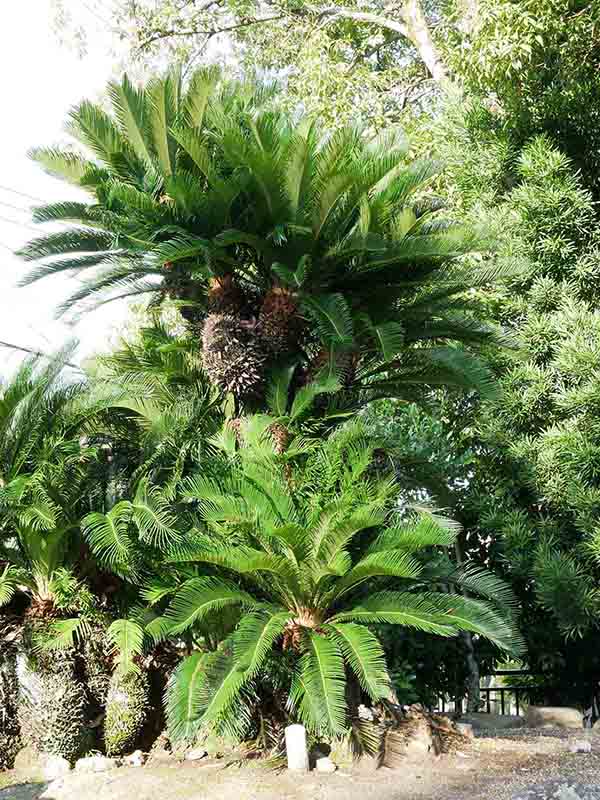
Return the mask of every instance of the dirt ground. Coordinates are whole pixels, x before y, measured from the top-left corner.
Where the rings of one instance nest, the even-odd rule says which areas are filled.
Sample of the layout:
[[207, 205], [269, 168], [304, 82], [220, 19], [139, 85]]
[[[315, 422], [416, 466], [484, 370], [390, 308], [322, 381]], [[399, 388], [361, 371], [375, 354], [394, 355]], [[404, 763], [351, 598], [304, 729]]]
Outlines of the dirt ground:
[[569, 753], [569, 744], [575, 739], [582, 740], [583, 735], [567, 737], [534, 735], [523, 731], [518, 736], [505, 734], [489, 738], [478, 738], [463, 752], [433, 759], [421, 764], [407, 763], [402, 768], [374, 770], [372, 762], [366, 761], [347, 769], [340, 769], [333, 775], [310, 774], [301, 776], [286, 772], [272, 773], [255, 763], [249, 766], [227, 766], [224, 761], [206, 759], [196, 762], [169, 762], [150, 763], [141, 768], [121, 768], [98, 774], [72, 774], [49, 786], [34, 775], [12, 771], [0, 774], [0, 800], [539, 800], [600, 800], [600, 738], [592, 740], [592, 753]]

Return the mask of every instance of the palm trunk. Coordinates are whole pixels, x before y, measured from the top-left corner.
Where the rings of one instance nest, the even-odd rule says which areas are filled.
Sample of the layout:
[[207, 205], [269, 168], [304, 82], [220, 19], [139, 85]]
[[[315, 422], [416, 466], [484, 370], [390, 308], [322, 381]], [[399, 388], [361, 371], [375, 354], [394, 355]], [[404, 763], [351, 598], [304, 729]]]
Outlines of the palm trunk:
[[18, 704], [18, 686], [16, 668], [16, 651], [8, 644], [3, 641], [0, 647], [0, 771], [12, 768], [21, 743], [17, 708]]

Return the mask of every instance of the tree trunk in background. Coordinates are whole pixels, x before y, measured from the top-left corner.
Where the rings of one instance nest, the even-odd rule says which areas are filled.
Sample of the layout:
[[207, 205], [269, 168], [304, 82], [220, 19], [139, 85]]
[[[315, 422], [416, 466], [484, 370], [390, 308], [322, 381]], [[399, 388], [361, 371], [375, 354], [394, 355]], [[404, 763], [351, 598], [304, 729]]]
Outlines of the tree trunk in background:
[[421, 6], [420, 0], [404, 0], [402, 11], [405, 23], [408, 30], [408, 37], [415, 47], [432, 77], [438, 82], [442, 82], [448, 77], [446, 69], [435, 46]]
[[[480, 677], [479, 664], [475, 655], [472, 634], [464, 630], [460, 635], [465, 647], [465, 660], [467, 668], [467, 678], [466, 682], [467, 700], [467, 713], [471, 713], [479, 711], [481, 698], [480, 685]], [[455, 543], [455, 553], [457, 565], [462, 565], [464, 561], [464, 557], [460, 543], [457, 539]]]
[[465, 648], [466, 653], [465, 658], [468, 671], [468, 675], [466, 683], [467, 695], [467, 713], [479, 712], [480, 708], [481, 693], [480, 690], [480, 678], [479, 665], [475, 655], [473, 644], [472, 635], [468, 632], [462, 632], [461, 635]]

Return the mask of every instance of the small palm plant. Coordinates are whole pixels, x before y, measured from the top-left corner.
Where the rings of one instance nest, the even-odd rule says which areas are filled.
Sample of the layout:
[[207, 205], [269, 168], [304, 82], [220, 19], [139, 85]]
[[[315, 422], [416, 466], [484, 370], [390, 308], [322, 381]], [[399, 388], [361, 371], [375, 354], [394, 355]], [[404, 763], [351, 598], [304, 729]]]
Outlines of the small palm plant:
[[372, 470], [373, 447], [356, 424], [343, 428], [322, 445], [309, 445], [296, 437], [281, 454], [269, 433], [271, 418], [257, 417], [245, 422], [239, 448], [231, 431], [225, 430], [219, 441], [234, 461], [232, 474], [219, 482], [200, 475], [187, 480], [185, 495], [204, 521], [206, 532], [192, 532], [189, 542], [170, 557], [172, 561], [196, 566], [197, 574], [183, 583], [162, 616], [150, 625], [154, 637], [182, 636], [207, 619], [238, 613], [236, 629], [213, 651], [194, 653], [181, 663], [171, 680], [167, 700], [170, 729], [175, 737], [192, 737], [201, 728], [212, 727], [241, 735], [249, 732], [249, 699], [266, 678], [270, 681], [289, 663], [291, 670], [280, 705], [317, 735], [338, 736], [348, 731], [354, 709], [348, 703], [351, 685], [373, 703], [390, 698], [390, 679], [376, 627], [380, 622], [408, 626], [439, 636], [453, 636], [465, 630], [488, 638], [504, 650], [517, 650], [523, 645], [511, 619], [511, 598], [502, 583], [484, 571], [443, 569], [430, 553], [453, 544], [456, 531], [427, 515], [400, 521], [394, 509], [396, 490], [393, 479], [377, 477]]
[[478, 257], [488, 246], [477, 233], [439, 217], [439, 201], [431, 197], [429, 185], [438, 168], [431, 162], [409, 162], [405, 140], [393, 131], [373, 139], [354, 127], [329, 135], [315, 120], [297, 120], [264, 107], [263, 93], [224, 85], [214, 70], [199, 70], [185, 86], [174, 72], [139, 89], [126, 78], [108, 87], [111, 113], [86, 100], [71, 112], [69, 130], [83, 149], [37, 148], [32, 156], [47, 170], [91, 194], [90, 202], [63, 202], [40, 207], [33, 214], [38, 223], [61, 221], [73, 227], [32, 240], [19, 254], [37, 265], [22, 281], [26, 284], [68, 270], [82, 275], [82, 286], [61, 309], [85, 309], [118, 297], [144, 295], [175, 299], [201, 345], [204, 365], [213, 383], [249, 408], [261, 402], [273, 363], [295, 363], [300, 385], [327, 367], [364, 398], [414, 393], [418, 384], [489, 385], [488, 375], [475, 358], [455, 345], [473, 348], [502, 338], [495, 327], [485, 322], [486, 313], [469, 290], [497, 281], [507, 266]]
[[0, 605], [10, 602], [17, 586], [26, 591], [30, 598], [29, 615], [42, 617], [55, 615], [58, 597], [64, 584], [64, 568], [75, 554], [76, 536], [85, 504], [82, 500], [89, 488], [89, 466], [97, 453], [82, 436], [86, 423], [98, 412], [98, 406], [85, 400], [85, 383], [64, 380], [61, 374], [65, 359], [64, 353], [44, 367], [35, 359], [24, 363], [12, 379], [0, 389], [0, 566], [4, 561], [4, 568], [0, 575]]

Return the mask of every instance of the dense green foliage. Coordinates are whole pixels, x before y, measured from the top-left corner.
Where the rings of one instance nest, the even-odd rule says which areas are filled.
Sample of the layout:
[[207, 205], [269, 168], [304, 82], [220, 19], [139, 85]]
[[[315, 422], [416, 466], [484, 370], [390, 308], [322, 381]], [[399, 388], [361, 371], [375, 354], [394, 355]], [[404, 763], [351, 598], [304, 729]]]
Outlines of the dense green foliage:
[[34, 150], [33, 157], [52, 173], [91, 193], [91, 203], [57, 203], [35, 209], [37, 222], [67, 221], [75, 226], [34, 239], [19, 252], [25, 260], [39, 263], [23, 280], [24, 285], [68, 270], [82, 274], [82, 287], [63, 304], [69, 310], [146, 293], [174, 299], [202, 346], [204, 368], [212, 383], [244, 407], [263, 407], [268, 376], [276, 367], [289, 368], [299, 385], [320, 376], [325, 386], [344, 385], [360, 404], [378, 396], [414, 395], [419, 385], [445, 384], [489, 388], [488, 374], [480, 361], [461, 347], [503, 342], [500, 328], [486, 324], [484, 311], [466, 290], [486, 286], [510, 272], [512, 261], [481, 256], [490, 245], [474, 225], [465, 227], [439, 216], [440, 201], [426, 191], [438, 168], [434, 162], [408, 159], [406, 141], [393, 130], [373, 138], [357, 127], [345, 127], [330, 136], [316, 121], [269, 109], [269, 92], [221, 83], [217, 70], [201, 69], [183, 86], [180, 74], [173, 73], [138, 90], [126, 79], [109, 87], [113, 115], [86, 101], [71, 113], [70, 130], [91, 153], [91, 159], [55, 148]]
[[[244, 728], [251, 721], [240, 711], [240, 695], [248, 692], [275, 653], [291, 651], [295, 665], [290, 678], [288, 705], [315, 735], [342, 735], [356, 710], [348, 707], [347, 679], [356, 683], [372, 703], [388, 697], [391, 685], [379, 639], [365, 626], [388, 622], [447, 637], [465, 629], [483, 635], [506, 650], [520, 650], [519, 636], [510, 628], [511, 598], [494, 576], [469, 569], [461, 570], [432, 558], [434, 551], [451, 545], [457, 533], [430, 517], [405, 520], [392, 509], [397, 490], [394, 480], [372, 474], [373, 450], [360, 427], [343, 428], [319, 448], [294, 438], [283, 456], [278, 454], [269, 433], [271, 418], [251, 418], [240, 430], [242, 445], [236, 449], [234, 432], [226, 431], [221, 443], [234, 461], [221, 482], [193, 475], [185, 485], [184, 496], [199, 504], [200, 517], [208, 527], [170, 560], [219, 566], [225, 577], [194, 577], [182, 585], [162, 617], [151, 624], [159, 636], [180, 634], [208, 615], [230, 614], [233, 607], [244, 611], [232, 635], [216, 651], [182, 664], [169, 696], [171, 730], [187, 734], [199, 724]], [[480, 596], [479, 600], [456, 593], [452, 588], [461, 588]], [[439, 582], [447, 584], [451, 591], [438, 591]]]
[[[97, 359], [82, 383], [64, 377], [61, 359], [46, 368], [29, 362], [0, 391], [0, 604], [6, 610], [0, 632], [21, 631], [10, 658], [0, 664], [0, 689], [8, 698], [17, 650], [28, 666], [20, 681], [46, 685], [48, 698], [61, 691], [77, 711], [71, 726], [50, 702], [22, 704], [23, 737], [70, 757], [93, 744], [80, 739], [88, 719], [107, 710], [97, 745], [117, 754], [133, 748], [151, 711], [148, 686], [166, 688], [165, 713], [173, 739], [216, 733], [254, 739], [263, 750], [275, 747], [288, 720], [302, 720], [314, 736], [362, 735], [358, 704], [420, 699], [435, 705], [438, 693], [459, 694], [510, 650], [562, 685], [569, 674], [570, 701], [587, 705], [600, 663], [594, 647], [599, 609], [600, 507], [598, 410], [600, 253], [596, 204], [598, 181], [596, 2], [480, 0], [448, 2], [336, 3], [320, 8], [281, 1], [264, 21], [262, 5], [230, 0], [204, 9], [193, 3], [141, 4], [132, 41], [151, 53], [160, 41], [188, 56], [202, 26], [211, 25], [209, 39], [235, 20], [229, 43], [236, 66], [287, 72], [281, 87], [228, 82], [212, 67], [154, 77], [139, 88], [126, 78], [109, 86], [107, 104], [81, 103], [69, 116], [74, 146], [33, 151], [44, 168], [87, 192], [88, 202], [55, 203], [35, 209], [34, 221], [67, 223], [60, 233], [43, 234], [22, 249], [21, 257], [35, 264], [23, 284], [65, 272], [79, 273], [82, 287], [62, 307], [80, 312], [118, 297], [143, 297], [176, 310], [175, 326], [148, 321], [113, 353]], [[0, 728], [7, 763], [18, 736], [13, 717]], [[413, 136], [410, 146], [390, 121], [400, 119]], [[55, 666], [63, 659], [69, 680], [58, 686]], [[451, 513], [453, 524], [432, 510], [434, 503]], [[125, 1], [117, 9], [123, 19], [132, 11]]]

